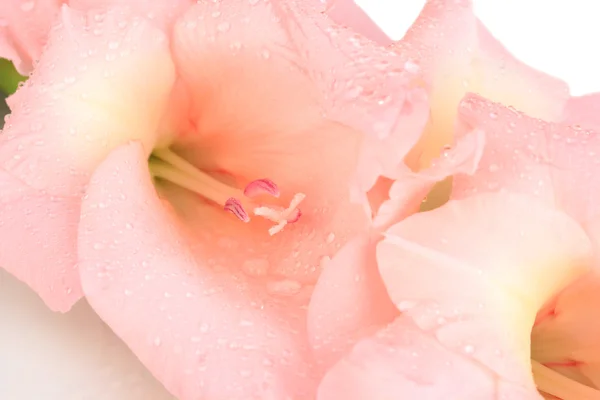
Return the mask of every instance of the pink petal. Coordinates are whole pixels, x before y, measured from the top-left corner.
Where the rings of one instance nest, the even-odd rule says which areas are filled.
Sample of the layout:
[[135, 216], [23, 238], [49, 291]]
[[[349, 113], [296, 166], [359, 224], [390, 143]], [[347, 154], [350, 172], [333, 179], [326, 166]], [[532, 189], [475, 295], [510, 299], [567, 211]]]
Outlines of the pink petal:
[[407, 317], [401, 316], [386, 328], [374, 335], [359, 342], [345, 359], [339, 362], [326, 376], [320, 384], [317, 400], [329, 400], [398, 399], [421, 399], [425, 400], [450, 399], [490, 399], [541, 400], [541, 396], [529, 385], [525, 387], [516, 383], [499, 380], [476, 360], [447, 348], [432, 333], [424, 331]]
[[393, 42], [381, 29], [363, 10], [354, 0], [330, 0], [326, 2], [326, 13], [333, 20], [340, 25], [348, 27], [354, 30], [369, 39], [386, 46]]
[[77, 224], [79, 219], [80, 201], [78, 196], [56, 196], [36, 190], [13, 177], [4, 170], [0, 170], [0, 233], [2, 237], [0, 241], [0, 265], [17, 278], [25, 282], [44, 299], [51, 309], [66, 312], [82, 295], [77, 266], [75, 245]]
[[[12, 204], [12, 218], [31, 213], [29, 198], [37, 204], [48, 198], [71, 199], [80, 197], [93, 169], [113, 147], [132, 138], [140, 138], [152, 146], [157, 134], [156, 130], [173, 81], [174, 71], [169, 58], [168, 45], [163, 34], [140, 19], [120, 9], [115, 9], [103, 16], [101, 21], [87, 14], [74, 11], [65, 6], [61, 14], [61, 26], [53, 30], [47, 47], [32, 77], [9, 101], [13, 111], [0, 137], [0, 168], [11, 177], [4, 179], [6, 188], [0, 192], [1, 202]], [[77, 204], [68, 204], [67, 210], [55, 209], [52, 218], [43, 217], [47, 237], [56, 237], [66, 258], [49, 268], [43, 257], [32, 259], [24, 270], [20, 263], [8, 262], [0, 264], [37, 289], [51, 308], [64, 310], [81, 295], [80, 289], [73, 282], [77, 280], [72, 258], [68, 255], [75, 252], [74, 232], [76, 228], [71, 213], [77, 210]], [[22, 230], [16, 232], [8, 225], [0, 227], [0, 235], [3, 241], [21, 243], [24, 253], [37, 253], [42, 239], [32, 240], [32, 234]], [[18, 198], [10, 197], [14, 193], [20, 193]], [[43, 207], [34, 212], [41, 215]], [[147, 85], [150, 78], [154, 85]]]
[[[199, 206], [197, 200], [174, 190], [172, 196], [188, 222], [199, 234], [200, 247], [221, 265], [243, 264], [244, 259], [267, 258], [272, 266], [272, 272], [313, 285], [319, 273], [322, 257], [331, 256], [355, 233], [366, 227], [367, 219], [361, 207], [350, 203], [349, 184], [357, 169], [356, 162], [361, 133], [350, 128], [367, 127], [369, 136], [376, 136], [375, 120], [383, 124], [400, 119], [394, 134], [419, 136], [418, 124], [406, 126], [403, 122], [412, 118], [410, 110], [399, 111], [393, 107], [397, 98], [404, 104], [403, 75], [384, 81], [382, 73], [366, 62], [350, 64], [342, 39], [347, 32], [335, 27], [323, 16], [294, 2], [258, 2], [236, 1], [220, 5], [205, 1], [196, 5], [175, 25], [174, 52], [182, 81], [190, 88], [192, 108], [190, 114], [195, 130], [182, 138], [176, 149], [206, 171], [227, 171], [239, 178], [237, 184], [241, 187], [258, 178], [268, 178], [278, 184], [283, 205], [298, 191], [307, 195], [301, 207], [302, 219], [286, 228], [285, 234], [266, 240], [266, 229], [258, 233], [253, 222], [242, 233], [238, 223], [215, 213], [210, 207]], [[351, 97], [343, 97], [347, 87], [338, 85], [333, 92], [330, 83], [356, 74], [361, 69], [360, 83], [370, 94], [353, 93]], [[215, 243], [234, 242], [241, 251], [229, 255]], [[379, 93], [390, 91], [390, 105], [375, 105]], [[384, 52], [370, 43], [360, 51]], [[385, 150], [395, 158], [400, 157], [389, 147]], [[343, 76], [331, 75], [334, 67]], [[389, 118], [383, 118], [379, 111], [388, 113]], [[323, 117], [323, 109], [331, 111]], [[423, 116], [427, 112], [423, 101]]]
[[413, 215], [388, 230], [385, 239], [377, 245], [377, 262], [388, 293], [403, 315], [385, 329], [359, 342], [348, 355], [329, 371], [319, 387], [319, 400], [382, 398], [436, 399], [444, 397], [470, 399], [541, 399], [535, 388], [531, 374], [530, 355], [530, 334], [538, 308], [552, 295], [584, 272], [592, 260], [592, 249], [586, 235], [576, 223], [564, 214], [524, 197], [497, 194], [476, 196], [460, 201], [453, 201], [433, 211]]
[[394, 44], [395, 51], [418, 70], [421, 78], [421, 84], [429, 89], [431, 100], [431, 115], [430, 122], [420, 141], [407, 160], [408, 164], [415, 168], [427, 167], [434, 158], [438, 156], [444, 146], [452, 143], [453, 128], [456, 117], [457, 105], [466, 92], [474, 92], [496, 101], [519, 108], [532, 116], [554, 120], [560, 119], [564, 103], [568, 97], [567, 85], [527, 67], [513, 58], [486, 30], [474, 16], [471, 1], [430, 0], [404, 38]]
[[389, 190], [389, 198], [384, 201], [379, 209], [376, 217], [373, 221], [373, 225], [379, 229], [384, 229], [418, 211], [421, 206], [426, 202], [430, 203], [432, 209], [446, 202], [448, 194], [451, 190], [452, 182], [444, 183], [446, 178], [459, 174], [471, 175], [477, 170], [485, 145], [485, 136], [482, 131], [474, 130], [460, 138], [454, 146], [445, 150], [441, 156], [433, 161], [432, 166], [418, 173], [411, 172], [407, 169], [394, 181]]
[[138, 15], [144, 17], [154, 25], [165, 31], [170, 30], [176, 18], [192, 4], [194, 0], [154, 0], [150, 1], [130, 0], [68, 0], [69, 6], [76, 10], [87, 11], [95, 11], [102, 14], [111, 8], [118, 7], [126, 7], [134, 12]]
[[485, 133], [486, 143], [482, 157], [475, 173], [471, 176], [463, 175], [455, 178], [452, 193], [452, 198], [464, 198], [480, 192], [495, 192], [501, 190], [529, 194], [533, 195], [551, 204], [555, 204], [555, 190], [550, 169], [552, 159], [547, 146], [550, 139], [550, 132], [544, 129], [546, 125], [542, 121], [529, 118], [516, 111], [488, 101], [476, 95], [468, 95], [462, 102], [459, 112], [460, 120], [457, 135], [462, 135], [476, 129]]
[[313, 347], [322, 366], [326, 368], [333, 364], [361, 338], [370, 334], [393, 320], [398, 314], [386, 292], [378, 272], [375, 257], [375, 249], [376, 239], [363, 235], [347, 243], [326, 265], [312, 294], [308, 312], [308, 332]]
[[95, 172], [82, 207], [82, 215], [79, 233], [79, 257], [83, 287], [90, 304], [160, 381], [179, 399], [259, 399], [313, 398], [316, 383], [307, 349], [302, 304], [290, 297], [273, 297], [264, 291], [264, 281], [250, 279], [242, 273], [220, 268], [207, 259], [196, 259], [188, 246], [195, 239], [185, 234], [186, 230], [157, 196], [148, 172], [145, 154], [140, 144], [130, 144], [115, 150]]
[[565, 107], [562, 122], [574, 126], [578, 126], [590, 129], [600, 130], [600, 93], [594, 93], [582, 96], [570, 98]]
[[377, 258], [380, 272], [390, 296], [399, 309], [412, 318], [420, 328], [429, 332], [448, 349], [467, 356], [499, 375], [500, 381], [518, 384], [526, 388], [532, 387], [530, 357], [530, 334], [537, 312], [549, 298], [591, 268], [593, 254], [590, 242], [583, 230], [565, 214], [527, 197], [505, 194], [484, 194], [449, 203], [433, 211], [413, 215], [388, 230], [386, 237], [377, 247]]
[[574, 125], [547, 123], [538, 119], [534, 119], [474, 95], [468, 95], [461, 104], [459, 134], [475, 129], [486, 132], [486, 147], [477, 171], [473, 176], [460, 176], [455, 179], [452, 197], [459, 198], [482, 192], [493, 192], [501, 190], [531, 194], [564, 210], [582, 224], [594, 238], [600, 238], [600, 217], [599, 201], [596, 188], [600, 185], [600, 178], [598, 158], [600, 151], [600, 137], [597, 132]]
[[[12, 113], [0, 139], [0, 165], [18, 178], [34, 187], [57, 193], [77, 193], [87, 181], [91, 172], [112, 148], [133, 138], [141, 138], [151, 149], [158, 134], [156, 130], [174, 80], [174, 74], [165, 35], [138, 17], [116, 7], [99, 19], [93, 18], [94, 12], [84, 13], [74, 11], [65, 6], [61, 14], [62, 25], [52, 33], [47, 47], [33, 75], [9, 101]], [[153, 84], [147, 85], [151, 76]], [[147, 98], [141, 103], [138, 98]]]
[[417, 72], [420, 79], [419, 84], [427, 88], [430, 94], [431, 118], [418, 143], [409, 156], [407, 163], [414, 169], [426, 167], [438, 156], [443, 146], [453, 142], [452, 127], [454, 123], [456, 106], [465, 93], [471, 73], [472, 53], [477, 44], [476, 23], [470, 1], [457, 1], [444, 0], [440, 1], [428, 1], [417, 19], [402, 39], [393, 45], [393, 49]]
[[35, 63], [39, 60], [49, 35], [51, 27], [60, 19], [59, 11], [62, 4], [67, 4], [73, 9], [86, 12], [92, 11], [101, 18], [110, 7], [123, 6], [135, 9], [138, 14], [148, 18], [161, 28], [167, 28], [179, 13], [191, 4], [191, 0], [164, 0], [142, 1], [132, 0], [128, 1], [116, 0], [5, 0], [0, 11], [0, 57], [12, 60], [20, 73], [26, 75], [32, 71]]
[[32, 71], [34, 63], [39, 59], [47, 39], [48, 33], [58, 15], [60, 6], [67, 0], [4, 0], [0, 9], [0, 57], [13, 61], [17, 69], [21, 74], [26, 75]]
[[[395, 168], [418, 139], [427, 117], [427, 105], [423, 90], [409, 87], [412, 75], [405, 71], [401, 58], [364, 38], [338, 26], [329, 19], [302, 2], [284, 2], [277, 0], [255, 3], [244, 0], [234, 0], [226, 5], [204, 2], [195, 5], [177, 26], [175, 32], [175, 58], [183, 79], [197, 93], [204, 93], [203, 97], [195, 99], [194, 118], [199, 131], [215, 132], [224, 130], [244, 137], [235, 141], [237, 146], [247, 146], [258, 137], [280, 135], [279, 146], [294, 147], [285, 136], [311, 125], [324, 110], [328, 119], [340, 122], [365, 134], [358, 174], [362, 190], [368, 190], [380, 174]], [[215, 120], [254, 121], [251, 126], [215, 126]], [[271, 126], [284, 122], [287, 128], [274, 131]], [[277, 101], [283, 94], [287, 102]], [[240, 94], [252, 93], [251, 99]], [[199, 158], [210, 164], [205, 155]], [[322, 162], [336, 159], [328, 156]], [[235, 110], [235, 118], [228, 114]], [[227, 109], [219, 105], [227, 103]]]

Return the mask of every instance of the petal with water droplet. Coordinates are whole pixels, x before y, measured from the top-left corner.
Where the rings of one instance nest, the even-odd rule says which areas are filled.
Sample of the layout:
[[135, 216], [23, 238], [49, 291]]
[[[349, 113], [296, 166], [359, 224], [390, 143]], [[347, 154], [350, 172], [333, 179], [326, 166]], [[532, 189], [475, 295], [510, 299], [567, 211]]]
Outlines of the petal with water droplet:
[[[273, 298], [264, 288], [264, 283], [240, 272], [213, 267], [209, 259], [198, 259], [187, 246], [196, 239], [187, 235], [173, 213], [163, 207], [148, 173], [145, 155], [139, 144], [130, 144], [115, 150], [95, 172], [82, 207], [82, 216], [79, 231], [79, 261], [84, 291], [92, 307], [125, 342], [157, 378], [178, 398], [183, 400], [205, 398], [247, 399], [252, 398], [312, 398], [316, 384], [305, 333], [303, 303], [295, 303], [292, 296]], [[94, 243], [106, 242], [103, 251], [94, 250]], [[127, 221], [136, 221], [132, 229], [122, 229]]]
[[340, 25], [350, 27], [366, 37], [382, 45], [387, 46], [393, 42], [381, 29], [364, 11], [354, 0], [325, 0], [325, 11], [330, 18]]
[[600, 93], [594, 93], [592, 94], [570, 98], [565, 107], [562, 122], [574, 126], [578, 126], [583, 128], [592, 129], [596, 131], [600, 131]]
[[385, 285], [393, 301], [424, 330], [430, 332], [449, 350], [466, 354], [499, 375], [503, 381], [532, 386], [530, 358], [530, 335], [537, 312], [552, 296], [589, 270], [592, 265], [592, 248], [588, 237], [578, 224], [567, 215], [525, 196], [505, 194], [483, 194], [456, 201], [451, 201], [442, 207], [426, 213], [415, 214], [389, 229], [384, 240], [377, 247], [377, 261]]
[[[33, 76], [9, 101], [13, 112], [0, 137], [0, 168], [12, 177], [6, 178], [0, 196], [0, 202], [12, 204], [12, 218], [33, 213], [38, 219], [39, 229], [34, 226], [16, 230], [8, 223], [0, 228], [0, 237], [6, 237], [5, 244], [17, 242], [22, 250], [22, 260], [28, 263], [26, 268], [11, 258], [0, 264], [38, 290], [50, 307], [64, 311], [81, 296], [73, 260], [76, 224], [71, 218], [78, 206], [64, 203], [65, 199], [80, 198], [92, 171], [113, 147], [134, 138], [145, 139], [148, 151], [156, 140], [158, 124], [175, 76], [164, 34], [125, 10], [116, 8], [106, 15], [101, 25], [89, 15], [64, 7], [61, 14], [62, 25], [52, 32], [51, 37]], [[108, 60], [106, 56], [112, 52], [107, 46], [111, 39], [124, 40], [116, 60]], [[61, 245], [54, 250], [45, 248], [54, 240]], [[49, 257], [54, 251], [62, 252], [65, 260], [55, 260], [59, 253]], [[46, 238], [36, 237], [35, 229], [45, 232]], [[62, 287], [67, 285], [73, 290], [65, 294]], [[124, 30], [119, 27], [121, 22], [130, 23]], [[43, 217], [46, 207], [54, 211]], [[20, 202], [14, 201], [16, 194], [24, 199]], [[47, 254], [47, 258], [41, 257], [34, 254]], [[148, 86], [149, 76], [154, 84]]]
[[48, 34], [58, 15], [60, 6], [66, 0], [39, 0], [35, 1], [13, 0], [4, 0], [0, 9], [0, 57], [13, 61], [17, 69], [21, 74], [26, 75], [32, 71], [34, 62], [38, 60], [46, 43]]
[[431, 119], [420, 141], [407, 158], [407, 163], [414, 168], [422, 168], [428, 166], [434, 158], [438, 156], [444, 146], [452, 143], [457, 105], [466, 92], [475, 92], [493, 100], [513, 106], [536, 117], [557, 120], [561, 117], [563, 107], [568, 97], [568, 89], [565, 83], [528, 67], [511, 56], [474, 15], [471, 1], [433, 0], [427, 2], [422, 12], [403, 38], [391, 47], [408, 63], [418, 65], [417, 82], [427, 88], [431, 99]]
[[[585, 121], [593, 121], [583, 115], [581, 125], [573, 124], [571, 119], [561, 123], [551, 123], [529, 117], [512, 109], [507, 108], [476, 95], [469, 95], [463, 100], [459, 111], [460, 119], [458, 127], [458, 135], [462, 135], [476, 129], [485, 133], [486, 143], [479, 167], [472, 176], [464, 175], [455, 177], [452, 198], [461, 198], [482, 192], [496, 192], [501, 190], [529, 194], [547, 203], [563, 210], [576, 219], [595, 239], [600, 238], [600, 215], [598, 191], [593, 189], [600, 185], [600, 135], [596, 131], [585, 128]], [[490, 114], [496, 115], [491, 119]]]
[[[320, 91], [315, 72], [328, 53], [311, 58], [299, 50], [298, 45], [311, 52], [320, 47], [325, 39], [320, 36], [311, 41], [299, 36], [296, 24], [315, 18], [324, 23], [324, 17], [293, 2], [272, 1], [253, 3], [243, 0], [236, 0], [225, 3], [201, 2], [190, 8], [175, 25], [173, 40], [174, 61], [192, 99], [189, 119], [194, 122], [195, 132], [180, 139], [174, 144], [178, 152], [200, 168], [208, 171], [225, 170], [235, 177], [237, 186], [244, 187], [258, 179], [266, 178], [277, 184], [280, 200], [266, 198], [255, 201], [288, 206], [295, 193], [304, 193], [306, 197], [300, 206], [302, 217], [271, 238], [266, 237], [267, 230], [256, 218], [244, 228], [228, 216], [198, 202], [194, 197], [180, 191], [165, 189], [168, 197], [184, 215], [189, 227], [198, 234], [198, 254], [237, 271], [247, 259], [262, 258], [270, 263], [271, 273], [313, 285], [319, 273], [321, 257], [332, 255], [344, 241], [365, 227], [368, 221], [360, 206], [351, 203], [349, 185], [357, 167], [361, 133], [352, 126], [323, 113], [323, 107], [330, 100]], [[223, 240], [237, 243], [237, 252], [227, 254], [213, 244]], [[227, 30], [218, 29], [223, 22], [230, 24]], [[269, 286], [276, 292], [279, 285], [275, 282]], [[232, 49], [231, 43], [242, 44]], [[246, 210], [252, 219], [252, 210]]]
[[80, 196], [53, 196], [30, 187], [0, 169], [0, 251], [0, 265], [20, 280], [28, 284], [46, 303], [51, 309], [66, 312], [82, 296], [82, 292], [77, 268], [76, 237], [80, 208]]
[[326, 265], [315, 287], [308, 310], [308, 331], [312, 345], [322, 366], [326, 368], [332, 365], [361, 338], [370, 334], [391, 321], [398, 313], [387, 294], [378, 272], [375, 257], [375, 246], [377, 239], [362, 235], [346, 244]]
[[[424, 331], [406, 316], [400, 316], [391, 324], [374, 335], [359, 342], [348, 355], [331, 369], [320, 384], [317, 400], [335, 400], [391, 399], [439, 399], [443, 398], [464, 399], [513, 399], [542, 400], [541, 396], [531, 386], [524, 388], [517, 383], [498, 380], [475, 360], [447, 348], [428, 332]], [[467, 376], [469, 384], [463, 383]]]

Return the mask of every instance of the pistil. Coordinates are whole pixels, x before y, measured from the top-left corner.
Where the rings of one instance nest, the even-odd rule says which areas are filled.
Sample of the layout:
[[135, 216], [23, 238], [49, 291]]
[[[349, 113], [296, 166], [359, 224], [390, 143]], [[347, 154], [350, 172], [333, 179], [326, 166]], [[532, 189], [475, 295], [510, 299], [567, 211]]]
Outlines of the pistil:
[[298, 207], [306, 196], [302, 193], [295, 194], [287, 208], [275, 205], [257, 204], [252, 198], [262, 195], [268, 195], [275, 198], [279, 197], [280, 193], [279, 189], [273, 181], [265, 178], [255, 180], [251, 182], [242, 190], [230, 186], [214, 178], [208, 174], [200, 170], [178, 155], [167, 148], [155, 150], [149, 163], [150, 172], [154, 178], [163, 179], [197, 194], [230, 212], [243, 222], [250, 222], [249, 210], [253, 215], [262, 217], [276, 224], [268, 230], [271, 236], [284, 229], [287, 224], [297, 222], [302, 213]]

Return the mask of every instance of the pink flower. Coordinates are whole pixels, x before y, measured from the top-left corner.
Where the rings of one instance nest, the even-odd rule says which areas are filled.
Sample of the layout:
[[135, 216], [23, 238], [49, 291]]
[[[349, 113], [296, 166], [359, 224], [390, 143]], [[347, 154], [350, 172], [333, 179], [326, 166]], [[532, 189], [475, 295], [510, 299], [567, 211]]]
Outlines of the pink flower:
[[[317, 398], [321, 400], [380, 398], [539, 398], [531, 373], [542, 390], [567, 399], [598, 395], [592, 389], [557, 376], [548, 366], [588, 384], [595, 382], [595, 353], [581, 351], [594, 345], [597, 330], [581, 329], [589, 310], [577, 293], [584, 291], [589, 305], [595, 298], [595, 204], [580, 176], [594, 158], [564, 124], [596, 124], [581, 104], [595, 99], [569, 99], [566, 85], [517, 63], [474, 18], [468, 1], [430, 1], [409, 33], [389, 51], [336, 25], [303, 2], [238, 0], [226, 2], [133, 2], [123, 7], [116, 2], [80, 0], [63, 7], [29, 83], [10, 99], [13, 113], [0, 139], [1, 265], [34, 288], [52, 309], [67, 311], [82, 295], [170, 392], [181, 398]], [[355, 9], [344, 7], [341, 0], [327, 5], [333, 19], [385, 44], [389, 41]], [[561, 147], [525, 135], [534, 120], [474, 95], [459, 103], [468, 90], [560, 125], [543, 124], [542, 132], [560, 131]], [[507, 144], [497, 138], [524, 120], [527, 126]], [[450, 196], [454, 200], [428, 213], [410, 214], [441, 205]], [[553, 163], [566, 167], [555, 177]], [[489, 180], [491, 170], [504, 172]]]
[[[568, 100], [566, 85], [529, 69], [512, 59], [475, 20], [465, 3], [431, 1], [398, 47], [401, 55], [413, 54], [423, 72], [423, 82], [431, 84], [432, 114], [428, 128], [406, 163], [423, 172], [407, 179], [399, 175], [380, 211], [391, 207], [383, 227], [413, 212], [418, 196], [407, 200], [405, 191], [456, 156], [450, 150], [438, 161], [434, 158], [451, 139], [459, 143], [484, 135], [477, 146], [479, 154], [468, 173], [457, 173], [429, 208], [439, 207], [450, 196], [452, 201], [435, 210], [410, 217], [386, 230], [381, 241], [367, 238], [341, 250], [325, 270], [315, 290], [309, 311], [309, 332], [318, 348], [324, 348], [333, 366], [319, 387], [319, 400], [401, 397], [410, 398], [482, 398], [539, 399], [534, 381], [542, 392], [564, 399], [599, 398], [598, 389], [598, 328], [595, 323], [598, 281], [596, 266], [597, 231], [594, 180], [597, 176], [595, 141], [597, 95]], [[370, 306], [383, 311], [378, 321], [365, 305], [383, 301], [382, 287], [393, 301], [385, 307]], [[347, 295], [325, 302], [325, 294], [343, 285]], [[472, 91], [512, 107], [506, 108], [471, 94], [456, 108], [466, 91]], [[546, 123], [522, 114], [515, 109], [559, 124]], [[337, 348], [322, 346], [329, 342], [339, 343]], [[431, 193], [440, 194], [440, 185]], [[458, 129], [454, 129], [458, 110]]]
[[413, 74], [405, 70], [398, 56], [334, 24], [317, 10], [294, 1], [238, 1], [220, 2], [136, 2], [123, 6], [81, 2], [63, 6], [30, 79], [10, 100], [12, 113], [0, 138], [0, 222], [0, 265], [32, 287], [52, 310], [66, 311], [84, 295], [100, 316], [173, 394], [180, 398], [312, 398], [323, 371], [313, 357], [306, 333], [306, 307], [321, 269], [343, 244], [368, 228], [369, 220], [361, 205], [350, 203], [350, 186], [356, 172], [361, 142], [371, 137], [418, 138], [428, 111], [423, 89], [408, 86]]

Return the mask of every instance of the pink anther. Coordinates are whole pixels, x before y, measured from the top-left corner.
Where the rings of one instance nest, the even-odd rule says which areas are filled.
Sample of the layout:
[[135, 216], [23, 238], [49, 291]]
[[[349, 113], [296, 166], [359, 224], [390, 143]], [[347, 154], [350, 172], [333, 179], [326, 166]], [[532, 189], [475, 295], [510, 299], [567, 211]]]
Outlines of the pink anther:
[[250, 198], [265, 194], [267, 194], [277, 198], [280, 196], [280, 192], [278, 186], [272, 181], [268, 179], [259, 179], [251, 182], [245, 187], [244, 191], [244, 195]]
[[232, 197], [227, 200], [224, 206], [224, 210], [228, 211], [234, 214], [237, 218], [246, 223], [250, 221], [250, 218], [244, 209], [240, 201]]

